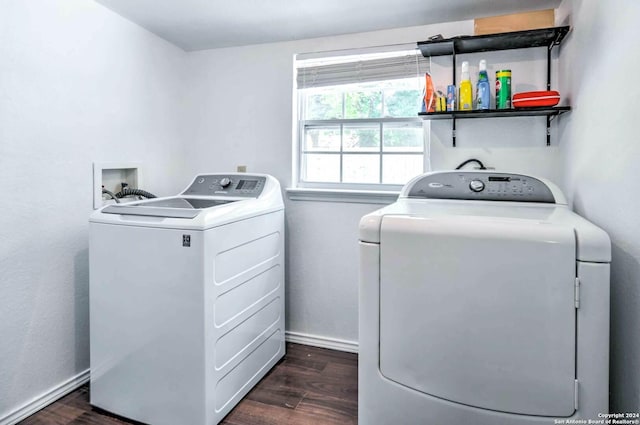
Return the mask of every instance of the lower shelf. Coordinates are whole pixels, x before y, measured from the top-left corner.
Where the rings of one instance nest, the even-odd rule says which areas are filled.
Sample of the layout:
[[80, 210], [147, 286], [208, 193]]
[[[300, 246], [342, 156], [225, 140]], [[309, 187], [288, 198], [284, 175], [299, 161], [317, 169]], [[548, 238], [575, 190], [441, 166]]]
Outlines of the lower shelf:
[[546, 145], [550, 147], [550, 124], [553, 118], [571, 110], [571, 106], [556, 106], [554, 107], [535, 107], [525, 108], [480, 110], [460, 111], [422, 112], [417, 115], [426, 120], [452, 119], [453, 123], [452, 134], [452, 146], [456, 147], [456, 119], [486, 118], [520, 117], [537, 116], [546, 116]]
[[422, 118], [427, 120], [442, 119], [453, 119], [488, 118], [508, 117], [529, 116], [556, 116], [571, 110], [570, 106], [557, 106], [555, 107], [540, 107], [524, 108], [479, 110], [461, 111], [423, 112], [417, 114]]

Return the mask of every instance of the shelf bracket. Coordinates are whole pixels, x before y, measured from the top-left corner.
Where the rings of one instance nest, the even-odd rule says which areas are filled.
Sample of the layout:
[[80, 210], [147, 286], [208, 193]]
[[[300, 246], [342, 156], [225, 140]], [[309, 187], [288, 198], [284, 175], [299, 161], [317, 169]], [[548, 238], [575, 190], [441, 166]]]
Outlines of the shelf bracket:
[[555, 42], [551, 44], [547, 50], [547, 91], [551, 90], [551, 53]]
[[[549, 45], [547, 51], [547, 91], [551, 91], [551, 61], [552, 51], [555, 46], [560, 44], [560, 40], [563, 36], [562, 34], [558, 33], [553, 41]], [[546, 118], [546, 146], [550, 146], [551, 132], [550, 128], [551, 122], [554, 117], [547, 115]]]
[[455, 116], [452, 120], [452, 146], [455, 147], [456, 147], [456, 120]]
[[[551, 61], [552, 51], [555, 45], [558, 45], [562, 36], [561, 34], [557, 34], [555, 38], [549, 45], [547, 51], [547, 91], [551, 91]], [[550, 146], [551, 136], [550, 126], [553, 119], [551, 116], [547, 115], [546, 118], [546, 146]]]
[[456, 85], [456, 58], [455, 47], [454, 50], [452, 54], [452, 83], [455, 87]]
[[546, 146], [550, 146], [551, 133], [550, 129], [551, 117], [547, 115], [546, 120]]
[[565, 34], [561, 32], [558, 32], [555, 37], [551, 45], [551, 48], [556, 45], [560, 45], [562, 39], [564, 38]]
[[[454, 87], [455, 94], [455, 98], [453, 109], [456, 110], [458, 101], [457, 97], [456, 74], [456, 54], [455, 43], [452, 55], [453, 66], [452, 67], [452, 83]], [[452, 145], [455, 149], [456, 145], [456, 119], [457, 118], [453, 117], [452, 122]]]

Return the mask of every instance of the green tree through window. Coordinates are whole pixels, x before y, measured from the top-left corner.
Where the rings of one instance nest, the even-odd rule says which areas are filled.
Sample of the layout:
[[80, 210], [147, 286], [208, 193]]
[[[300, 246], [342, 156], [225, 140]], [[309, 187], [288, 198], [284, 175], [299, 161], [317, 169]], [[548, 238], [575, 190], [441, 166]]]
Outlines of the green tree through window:
[[422, 103], [422, 89], [417, 86], [416, 78], [302, 89], [302, 113], [300, 123], [302, 131], [301, 168], [301, 181], [353, 183], [402, 184], [423, 171], [424, 142], [421, 121], [416, 117]]

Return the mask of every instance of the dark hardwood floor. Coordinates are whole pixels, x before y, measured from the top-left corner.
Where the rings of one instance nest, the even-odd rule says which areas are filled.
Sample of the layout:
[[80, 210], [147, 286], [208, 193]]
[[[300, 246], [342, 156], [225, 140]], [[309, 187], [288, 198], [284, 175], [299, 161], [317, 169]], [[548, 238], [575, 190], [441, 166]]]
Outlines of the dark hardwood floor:
[[[286, 356], [226, 417], [221, 423], [225, 425], [336, 425], [357, 424], [357, 355], [353, 354], [295, 344], [288, 343]], [[135, 423], [93, 408], [89, 404], [89, 385], [87, 384], [21, 422], [20, 425], [118, 425]]]

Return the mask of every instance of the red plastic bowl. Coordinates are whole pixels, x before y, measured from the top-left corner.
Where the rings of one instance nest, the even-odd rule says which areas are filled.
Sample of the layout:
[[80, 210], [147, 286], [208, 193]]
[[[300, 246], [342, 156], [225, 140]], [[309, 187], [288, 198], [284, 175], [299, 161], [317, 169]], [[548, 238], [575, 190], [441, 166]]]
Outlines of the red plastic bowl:
[[523, 92], [514, 94], [512, 103], [514, 108], [533, 107], [551, 107], [557, 105], [560, 100], [560, 95], [558, 91], [531, 91], [529, 92]]

